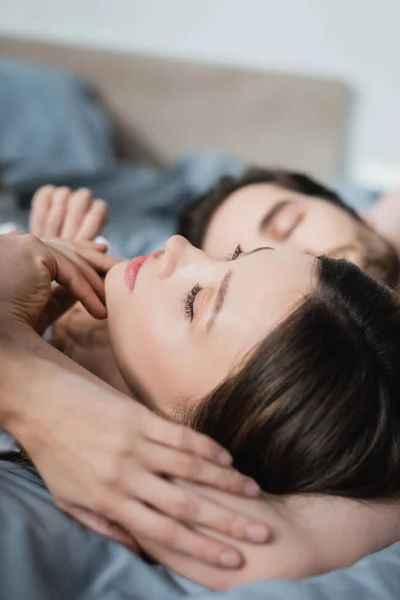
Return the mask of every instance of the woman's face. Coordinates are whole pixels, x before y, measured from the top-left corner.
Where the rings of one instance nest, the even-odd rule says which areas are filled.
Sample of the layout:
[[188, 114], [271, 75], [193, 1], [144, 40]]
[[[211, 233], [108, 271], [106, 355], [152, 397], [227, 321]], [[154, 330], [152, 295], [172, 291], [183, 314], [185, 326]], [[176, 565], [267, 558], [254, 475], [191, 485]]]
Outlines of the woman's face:
[[128, 383], [148, 405], [165, 413], [172, 413], [183, 401], [191, 403], [198, 401], [238, 368], [247, 353], [293, 311], [312, 290], [315, 282], [313, 272], [314, 257], [292, 251], [275, 251], [269, 248], [261, 248], [248, 252], [232, 248], [233, 255], [226, 260], [213, 259], [194, 247], [181, 236], [174, 236], [167, 241], [164, 252], [151, 254], [144, 262], [141, 258], [119, 263], [108, 274], [106, 280], [106, 293], [111, 340], [119, 367]]

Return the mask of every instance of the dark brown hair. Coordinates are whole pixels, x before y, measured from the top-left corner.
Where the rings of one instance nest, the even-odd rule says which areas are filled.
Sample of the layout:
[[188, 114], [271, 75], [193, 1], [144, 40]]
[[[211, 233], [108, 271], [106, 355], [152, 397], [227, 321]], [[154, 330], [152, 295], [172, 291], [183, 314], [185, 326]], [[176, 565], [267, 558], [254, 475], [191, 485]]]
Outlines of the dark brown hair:
[[255, 478], [265, 492], [278, 494], [317, 493], [369, 499], [388, 498], [400, 495], [400, 305], [393, 291], [378, 283], [349, 262], [321, 257], [317, 260], [318, 284], [314, 292], [252, 352], [239, 372], [226, 380], [195, 408], [187, 413], [185, 421], [196, 429], [212, 437], [233, 453], [235, 466], [244, 473]]
[[339, 207], [363, 226], [360, 230], [360, 240], [363, 250], [363, 261], [362, 268], [369, 274], [393, 287], [399, 283], [400, 265], [397, 254], [390, 244], [366, 225], [355, 211], [349, 206], [333, 191], [306, 175], [281, 169], [266, 169], [254, 167], [247, 170], [239, 177], [231, 176], [223, 177], [216, 186], [184, 208], [180, 215], [178, 223], [178, 233], [185, 237], [195, 246], [201, 248], [210, 222], [213, 215], [219, 207], [232, 193], [246, 186], [263, 183], [273, 184], [285, 189], [301, 193], [312, 197], [326, 200]]

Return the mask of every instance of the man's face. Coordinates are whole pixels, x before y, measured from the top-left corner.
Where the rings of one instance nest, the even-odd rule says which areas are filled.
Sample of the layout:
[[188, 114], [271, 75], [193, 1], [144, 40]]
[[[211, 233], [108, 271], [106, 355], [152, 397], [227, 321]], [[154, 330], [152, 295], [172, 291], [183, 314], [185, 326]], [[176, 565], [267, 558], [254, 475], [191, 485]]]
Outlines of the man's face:
[[360, 239], [361, 234], [375, 236], [369, 229], [353, 218], [344, 210], [328, 201], [285, 189], [273, 184], [262, 183], [245, 186], [233, 193], [221, 204], [212, 217], [204, 239], [203, 248], [206, 253], [215, 257], [227, 256], [234, 251], [239, 242], [245, 251], [262, 246], [271, 246], [277, 248], [293, 248], [314, 255], [324, 254], [336, 258], [345, 258], [362, 266], [363, 244]]

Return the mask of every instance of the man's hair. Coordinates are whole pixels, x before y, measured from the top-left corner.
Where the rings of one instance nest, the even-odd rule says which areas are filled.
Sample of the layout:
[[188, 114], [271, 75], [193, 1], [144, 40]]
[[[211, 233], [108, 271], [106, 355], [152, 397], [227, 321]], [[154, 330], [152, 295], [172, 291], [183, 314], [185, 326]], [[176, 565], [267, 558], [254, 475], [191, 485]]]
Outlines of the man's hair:
[[245, 474], [255, 478], [265, 492], [280, 494], [313, 493], [372, 499], [396, 497], [400, 495], [400, 305], [395, 293], [368, 276], [356, 266], [346, 261], [320, 257], [316, 262], [318, 281], [315, 291], [246, 358], [243, 366], [190, 411], [182, 407], [185, 422], [197, 430], [211, 436], [232, 453], [235, 467]]
[[328, 188], [306, 175], [281, 169], [268, 169], [252, 167], [239, 176], [224, 176], [216, 185], [203, 195], [185, 207], [180, 214], [178, 225], [178, 233], [186, 238], [196, 247], [201, 247], [204, 241], [207, 229], [213, 215], [219, 207], [231, 194], [244, 187], [256, 184], [272, 184], [285, 189], [301, 193], [310, 196], [326, 199], [344, 210], [357, 221], [362, 221], [359, 216], [351, 207], [347, 206], [337, 194]]
[[356, 211], [349, 206], [333, 191], [306, 175], [281, 169], [266, 169], [253, 167], [247, 170], [240, 176], [225, 176], [212, 189], [184, 208], [180, 215], [178, 223], [178, 233], [186, 238], [195, 246], [201, 248], [204, 242], [207, 230], [213, 215], [220, 206], [231, 194], [244, 187], [256, 184], [272, 184], [288, 190], [301, 193], [305, 195], [326, 200], [342, 209], [351, 217], [363, 225], [363, 229], [360, 233], [360, 240], [363, 250], [363, 261], [362, 268], [369, 274], [393, 287], [398, 284], [400, 269], [399, 259], [393, 247], [365, 224]]

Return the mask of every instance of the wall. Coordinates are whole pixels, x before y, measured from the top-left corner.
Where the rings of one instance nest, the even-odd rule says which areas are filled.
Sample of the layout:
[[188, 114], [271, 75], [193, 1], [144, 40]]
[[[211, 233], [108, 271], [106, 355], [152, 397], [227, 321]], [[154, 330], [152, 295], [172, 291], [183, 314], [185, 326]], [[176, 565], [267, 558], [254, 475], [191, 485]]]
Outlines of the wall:
[[389, 186], [400, 182], [400, 119], [398, 115], [400, 104], [400, 45], [399, 41], [400, 1], [394, 0], [111, 0], [0, 0], [0, 33], [140, 51], [185, 58], [336, 77], [348, 82], [354, 91], [348, 150], [349, 172], [353, 179], [369, 184], [384, 184]]

